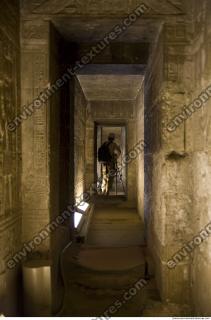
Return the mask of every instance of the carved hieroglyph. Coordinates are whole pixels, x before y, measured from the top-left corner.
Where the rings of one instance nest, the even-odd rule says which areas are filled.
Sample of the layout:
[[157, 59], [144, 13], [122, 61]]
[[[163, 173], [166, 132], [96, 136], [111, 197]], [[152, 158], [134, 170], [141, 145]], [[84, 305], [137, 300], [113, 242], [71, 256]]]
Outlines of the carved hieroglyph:
[[12, 133], [7, 130], [8, 122], [15, 117], [18, 110], [17, 99], [16, 66], [15, 47], [11, 40], [0, 30], [0, 79], [1, 77], [0, 86], [0, 219], [6, 216], [10, 216], [12, 215], [17, 203], [17, 186], [18, 182], [17, 169], [18, 168], [17, 161], [18, 161], [16, 152], [18, 151], [18, 147], [17, 143], [18, 139], [18, 132]]
[[[48, 123], [49, 107], [48, 102], [39, 109], [37, 109], [29, 119], [22, 124], [22, 141], [23, 173], [22, 177], [23, 199], [23, 240], [31, 240], [31, 237], [38, 232], [48, 223], [50, 218], [49, 207], [49, 147], [48, 134], [49, 128]], [[42, 23], [35, 22], [35, 24], [31, 23], [24, 23], [22, 27], [22, 35], [25, 40], [22, 47], [22, 93], [22, 106], [30, 104], [35, 99], [36, 99], [49, 82], [49, 54], [48, 50], [49, 24], [44, 22]], [[31, 43], [30, 47], [27, 46]]]
[[[120, 15], [129, 13], [141, 4], [139, 0], [120, 0], [116, 1], [106, 0], [76, 0], [78, 1], [70, 0], [56, 0], [32, 1], [22, 0], [22, 10], [24, 13], [47, 14], [60, 14], [83, 15], [115, 15]], [[165, 15], [170, 14], [180, 14], [184, 12], [184, 5], [183, 1], [177, 0], [160, 0], [159, 2], [155, 0], [145, 0], [144, 3], [148, 5], [151, 9], [151, 14], [161, 14]]]

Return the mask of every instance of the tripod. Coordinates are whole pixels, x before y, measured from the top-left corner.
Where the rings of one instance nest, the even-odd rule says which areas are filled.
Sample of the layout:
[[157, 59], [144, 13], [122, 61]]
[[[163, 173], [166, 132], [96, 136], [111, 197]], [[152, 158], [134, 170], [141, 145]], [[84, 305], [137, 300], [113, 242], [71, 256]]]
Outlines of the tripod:
[[117, 192], [118, 180], [118, 176], [119, 178], [119, 179], [122, 185], [123, 191], [126, 195], [126, 192], [123, 180], [122, 169], [121, 170], [118, 166], [117, 160], [115, 163], [115, 173], [116, 187], [115, 186], [116, 194], [117, 197]]
[[[101, 170], [105, 171], [104, 172], [102, 180], [100, 184], [101, 184], [101, 191], [102, 189], [102, 184], [103, 186], [104, 191], [103, 193], [108, 195], [112, 188], [112, 186], [115, 178], [116, 184], [115, 188], [116, 194], [117, 197], [117, 191], [118, 181], [118, 177], [120, 181], [121, 182], [124, 193], [126, 194], [126, 188], [125, 188], [122, 176], [122, 171], [118, 166], [118, 164], [116, 160], [115, 162], [113, 162], [112, 166], [110, 166], [107, 164], [102, 165]], [[106, 187], [107, 185], [107, 189]]]

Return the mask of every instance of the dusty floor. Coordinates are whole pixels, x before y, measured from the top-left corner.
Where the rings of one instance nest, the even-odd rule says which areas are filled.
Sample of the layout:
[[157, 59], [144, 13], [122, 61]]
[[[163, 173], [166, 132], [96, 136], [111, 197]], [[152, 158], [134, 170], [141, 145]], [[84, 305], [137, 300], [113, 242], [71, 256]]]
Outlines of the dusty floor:
[[[160, 300], [153, 276], [146, 278], [146, 260], [147, 262], [146, 248], [144, 244], [144, 226], [136, 211], [136, 210], [106, 206], [101, 207], [97, 206], [93, 216], [87, 239], [87, 243], [76, 248], [70, 247], [66, 252], [63, 258], [63, 274], [65, 286], [65, 295], [63, 309], [59, 315], [62, 316], [88, 316], [99, 317], [104, 315], [106, 311], [108, 315], [113, 316], [175, 316], [188, 315], [188, 310], [186, 306], [179, 306], [171, 304], [162, 304]], [[134, 293], [134, 289], [139, 281], [145, 279], [146, 283]], [[133, 293], [128, 301], [124, 299], [124, 293], [129, 291]], [[121, 305], [117, 308], [114, 307], [118, 300]], [[109, 310], [112, 310], [112, 315]]]
[[105, 205], [105, 203], [103, 207], [100, 204], [96, 207], [88, 235], [87, 244], [100, 247], [114, 247], [131, 246], [144, 245], [144, 226], [143, 222], [139, 217], [135, 209], [121, 208], [115, 207], [115, 205]]

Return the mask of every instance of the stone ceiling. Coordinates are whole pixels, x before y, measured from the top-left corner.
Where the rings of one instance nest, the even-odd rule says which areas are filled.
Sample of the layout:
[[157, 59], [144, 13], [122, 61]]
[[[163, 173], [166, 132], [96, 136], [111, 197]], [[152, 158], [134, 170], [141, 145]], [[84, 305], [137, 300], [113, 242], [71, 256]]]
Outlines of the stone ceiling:
[[[121, 20], [119, 19], [113, 19], [99, 18], [95, 19], [85, 18], [82, 19], [74, 18], [62, 17], [57, 17], [52, 19], [53, 23], [65, 39], [69, 41], [91, 42], [98, 41], [102, 40], [103, 36], [105, 35], [113, 29], [115, 25], [119, 24]], [[162, 23], [159, 19], [155, 21], [148, 19], [144, 21], [140, 18], [136, 23], [129, 27], [128, 30], [124, 31], [122, 35], [118, 37], [118, 42], [153, 42]]]
[[145, 73], [146, 67], [145, 65], [135, 64], [105, 64], [88, 64], [81, 69], [76, 73], [79, 75], [100, 75], [98, 74], [105, 75], [114, 75], [112, 74], [119, 75], [144, 75]]
[[88, 101], [94, 101], [119, 100], [117, 101], [124, 100], [135, 100], [142, 85], [143, 81], [143, 75], [134, 75], [112, 74], [114, 75], [109, 74], [87, 75], [83, 74], [77, 76], [83, 91]]
[[[122, 17], [127, 15], [139, 6], [144, 3], [151, 9], [139, 17], [135, 23], [122, 33], [117, 42], [124, 43], [153, 44], [157, 39], [164, 21], [175, 21], [179, 18], [179, 23], [183, 20], [186, 13], [187, 0], [88, 0], [21, 0], [21, 10], [24, 30], [31, 29], [26, 26], [31, 23], [31, 20], [38, 24], [45, 20], [51, 20], [56, 27], [66, 40], [79, 43], [89, 43], [102, 40], [105, 35], [114, 28], [114, 25], [122, 23]], [[99, 73], [91, 74], [79, 74], [78, 78], [88, 100], [103, 100], [107, 99], [124, 100], [131, 100], [135, 99], [143, 81], [143, 75], [139, 74], [116, 74], [115, 72], [110, 74], [104, 74], [101, 70]], [[136, 60], [135, 63], [142, 63], [144, 62]], [[130, 63], [126, 61], [122, 63]], [[99, 61], [94, 63], [100, 63]]]
[[123, 22], [122, 18], [133, 12], [137, 7], [144, 3], [150, 9], [137, 19], [135, 23], [128, 28], [120, 35], [116, 41], [124, 43], [128, 42], [149, 43], [154, 42], [165, 20], [170, 21], [179, 17], [182, 19], [186, 11], [187, 0], [99, 0], [21, 0], [21, 7], [22, 19], [26, 24], [25, 30], [28, 30], [27, 25], [31, 19], [36, 23], [45, 20], [51, 20], [55, 26], [67, 41], [78, 42], [95, 42], [99, 41], [118, 24]]

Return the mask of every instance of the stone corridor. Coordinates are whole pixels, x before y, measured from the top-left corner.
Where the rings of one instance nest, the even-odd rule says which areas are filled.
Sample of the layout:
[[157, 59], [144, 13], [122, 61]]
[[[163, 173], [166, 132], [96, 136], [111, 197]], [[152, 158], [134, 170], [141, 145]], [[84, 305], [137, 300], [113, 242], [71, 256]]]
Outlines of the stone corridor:
[[[211, 0], [77, 0], [0, 0], [0, 315], [11, 316], [81, 316], [98, 317], [119, 316], [211, 316], [211, 238], [211, 101]], [[114, 133], [116, 142], [122, 150], [117, 162], [122, 175], [115, 180], [109, 196], [103, 196], [99, 191], [102, 179], [102, 167], [98, 160], [98, 148], [107, 138], [110, 133]]]
[[[62, 260], [64, 282], [66, 285], [64, 304], [60, 316], [67, 316], [70, 314], [74, 316], [96, 316], [100, 317], [109, 306], [117, 299], [123, 295], [124, 291], [145, 276], [145, 264], [146, 260], [145, 253], [145, 249], [143, 237], [140, 233], [141, 228], [143, 234], [143, 224], [135, 211], [127, 209], [119, 208], [115, 209], [114, 205], [108, 205], [103, 207], [96, 208], [85, 243], [77, 248], [73, 246], [68, 247], [64, 254], [63, 261]], [[140, 316], [145, 303], [144, 298], [144, 293], [140, 292], [135, 299], [119, 311], [115, 316]]]
[[[144, 228], [143, 223], [135, 210], [120, 208], [105, 203], [103, 207], [98, 205], [95, 211], [87, 237], [87, 239], [84, 244], [75, 246], [72, 243], [65, 251], [62, 258], [62, 269], [65, 286], [65, 295], [62, 308], [58, 316], [88, 316], [97, 317], [120, 316], [125, 317], [156, 316], [154, 315], [164, 316], [167, 314], [170, 316], [191, 316], [191, 311], [189, 306], [162, 302], [156, 287], [152, 262], [147, 253], [147, 248], [144, 239]], [[124, 296], [125, 292], [131, 293], [119, 308], [115, 308], [115, 302], [124, 300]], [[142, 286], [136, 293], [134, 289], [139, 281], [144, 281]]]

